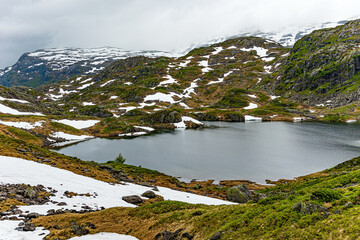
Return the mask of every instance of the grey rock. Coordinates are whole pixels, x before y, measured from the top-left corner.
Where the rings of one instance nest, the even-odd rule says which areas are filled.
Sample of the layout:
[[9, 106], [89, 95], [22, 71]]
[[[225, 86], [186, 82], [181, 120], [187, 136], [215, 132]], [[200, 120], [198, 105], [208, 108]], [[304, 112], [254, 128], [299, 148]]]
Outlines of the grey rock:
[[234, 202], [241, 203], [245, 203], [252, 199], [251, 193], [247, 186], [243, 184], [241, 184], [241, 185], [230, 188], [227, 192], [227, 199]]
[[150, 198], [155, 198], [156, 196], [156, 195], [153, 191], [149, 190], [145, 192], [140, 196]]
[[143, 202], [143, 201], [140, 196], [134, 195], [129, 195], [131, 196], [126, 196], [122, 197], [122, 201], [123, 200], [126, 202], [133, 204], [138, 204]]
[[328, 212], [327, 209], [319, 205], [313, 203], [307, 202], [299, 202], [294, 205], [293, 204], [292, 210], [298, 212], [302, 214], [310, 214], [314, 212], [322, 212], [326, 213]]

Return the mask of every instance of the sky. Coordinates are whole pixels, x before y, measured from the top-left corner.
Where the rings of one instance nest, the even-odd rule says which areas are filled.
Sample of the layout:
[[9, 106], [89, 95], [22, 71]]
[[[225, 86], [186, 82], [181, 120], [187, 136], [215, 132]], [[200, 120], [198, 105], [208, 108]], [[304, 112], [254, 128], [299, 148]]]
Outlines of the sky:
[[205, 42], [216, 38], [229, 36], [256, 29], [264, 31], [269, 31], [290, 25], [308, 25], [325, 22], [342, 20], [360, 16], [360, 0], [212, 0], [10, 0], [0, 0], [0, 68], [13, 65], [23, 53], [43, 48], [72, 47], [81, 47], [85, 48], [109, 46], [118, 47], [129, 50], [158, 50], [169, 51], [188, 48], [192, 43]]

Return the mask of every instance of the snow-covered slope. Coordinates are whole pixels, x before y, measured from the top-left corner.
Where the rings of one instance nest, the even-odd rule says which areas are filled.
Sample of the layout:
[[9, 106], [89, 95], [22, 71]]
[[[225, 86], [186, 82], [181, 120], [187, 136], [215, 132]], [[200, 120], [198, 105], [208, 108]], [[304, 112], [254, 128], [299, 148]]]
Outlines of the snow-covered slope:
[[349, 20], [356, 19], [358, 18], [351, 18], [351, 19], [335, 22], [331, 22], [319, 23], [311, 25], [291, 25], [284, 27], [271, 31], [267, 31], [255, 29], [248, 31], [242, 31], [235, 35], [215, 38], [209, 41], [193, 43], [192, 45], [182, 50], [177, 51], [180, 52], [185, 53], [195, 48], [206, 46], [208, 46], [225, 41], [225, 40], [240, 37], [248, 36], [252, 36], [259, 37], [275, 41], [275, 42], [279, 43], [285, 47], [292, 47], [295, 43], [298, 40], [304, 36], [311, 33], [315, 30], [335, 27], [339, 25], [345, 24]]
[[[152, 188], [129, 183], [125, 184], [111, 184], [76, 174], [72, 172], [47, 165], [12, 157], [0, 156], [0, 184], [27, 184], [34, 186], [40, 184], [47, 188], [51, 188], [55, 194], [50, 197], [50, 202], [43, 205], [32, 205], [19, 207], [20, 210], [24, 212], [28, 211], [46, 215], [48, 210], [52, 209], [56, 210], [58, 209], [81, 210], [85, 205], [89, 209], [98, 210], [102, 207], [106, 208], [115, 207], [135, 207], [137, 206], [126, 202], [121, 198], [130, 195], [140, 195]], [[233, 204], [233, 203], [221, 200], [174, 190], [162, 187], [158, 187], [156, 194], [161, 196], [166, 200], [174, 200], [192, 203], [199, 203], [212, 205]], [[0, 239], [42, 239], [32, 235], [24, 235], [23, 232], [18, 232], [14, 230], [15, 223], [11, 221], [0, 221]], [[66, 191], [75, 193], [80, 195], [70, 197], [66, 197]], [[61, 201], [64, 204], [56, 204]], [[39, 234], [40, 229], [35, 233]], [[9, 229], [11, 226], [13, 230]]]
[[102, 48], [63, 48], [41, 49], [34, 52], [26, 53], [21, 56], [17, 63], [0, 71], [0, 84], [4, 86], [12, 86], [21, 85], [35, 87], [42, 84], [60, 81], [76, 75], [90, 75], [98, 72], [115, 60], [136, 56], [157, 57], [164, 56], [174, 57], [178, 55], [169, 52], [157, 51], [132, 51], [111, 47], [104, 47]]

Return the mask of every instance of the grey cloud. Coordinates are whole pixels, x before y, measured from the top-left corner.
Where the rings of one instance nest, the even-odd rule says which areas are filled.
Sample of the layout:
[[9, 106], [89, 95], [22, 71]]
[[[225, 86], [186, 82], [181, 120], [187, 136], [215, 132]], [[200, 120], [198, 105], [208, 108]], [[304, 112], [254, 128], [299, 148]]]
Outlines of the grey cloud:
[[234, 35], [250, 29], [271, 30], [288, 25], [304, 25], [314, 23], [346, 19], [357, 15], [360, 4], [359, 0], [304, 0], [300, 1], [278, 0], [177, 0], [53, 0], [0, 0], [0, 68], [13, 64], [21, 53], [39, 48], [56, 47], [91, 47], [112, 46], [136, 50], [145, 49], [168, 50], [187, 47], [194, 42], [201, 42], [223, 36]]

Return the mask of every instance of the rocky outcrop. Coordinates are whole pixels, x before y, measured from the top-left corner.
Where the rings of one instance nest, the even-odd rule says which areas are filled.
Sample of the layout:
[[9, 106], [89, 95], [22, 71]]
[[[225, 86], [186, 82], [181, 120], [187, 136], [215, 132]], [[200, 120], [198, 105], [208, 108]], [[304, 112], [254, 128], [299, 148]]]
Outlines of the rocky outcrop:
[[139, 204], [143, 202], [143, 200], [141, 199], [142, 198], [136, 195], [132, 195], [130, 196], [126, 196], [122, 197], [122, 201], [123, 200], [126, 202], [133, 204]]
[[277, 81], [275, 81], [275, 91], [279, 94], [283, 94], [298, 101], [304, 101], [310, 105], [321, 104], [325, 104], [331, 106], [338, 106], [350, 103], [360, 98], [360, 91], [358, 87], [358, 81], [360, 78], [360, 51], [359, 47], [360, 39], [360, 20], [355, 20], [335, 28], [315, 31], [299, 40], [294, 46], [291, 52], [283, 66], [278, 72], [279, 76]]
[[253, 199], [250, 191], [248, 187], [244, 184], [242, 184], [228, 189], [227, 194], [227, 199], [234, 202], [241, 203], [245, 203]]
[[151, 57], [168, 56], [172, 56], [172, 54], [168, 52], [154, 51], [129, 51], [117, 48], [111, 48], [100, 48], [86, 49], [74, 48], [52, 49], [41, 49], [34, 52], [26, 53], [22, 55], [16, 64], [0, 72], [0, 84], [4, 86], [23, 86], [36, 87], [43, 84], [53, 83], [79, 75], [92, 75], [102, 70], [116, 60], [123, 59], [135, 56], [146, 56]]

